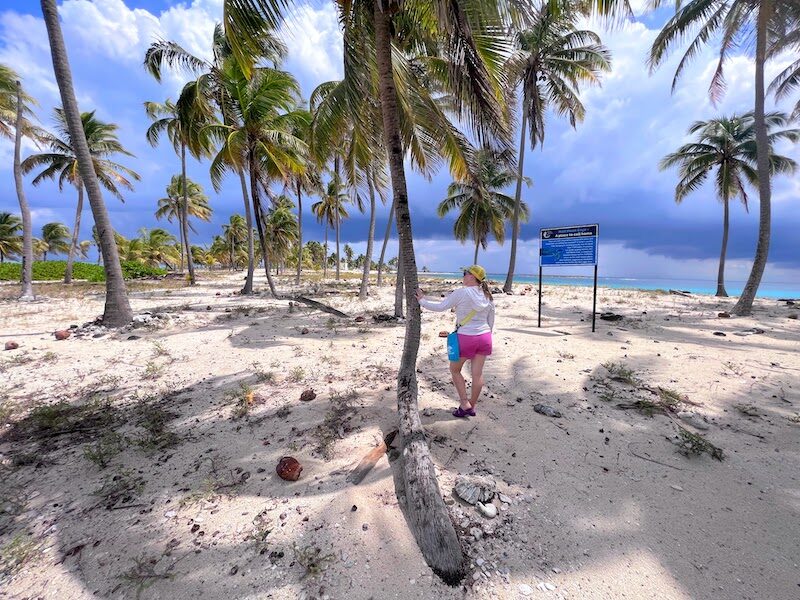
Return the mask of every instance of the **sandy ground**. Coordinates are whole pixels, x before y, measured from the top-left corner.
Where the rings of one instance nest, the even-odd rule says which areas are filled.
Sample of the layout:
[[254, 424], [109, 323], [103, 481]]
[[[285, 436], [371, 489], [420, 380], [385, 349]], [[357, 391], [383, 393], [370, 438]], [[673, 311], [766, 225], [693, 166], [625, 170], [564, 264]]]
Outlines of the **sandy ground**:
[[[52, 331], [89, 322], [102, 312], [102, 295], [51, 299], [29, 304], [0, 300], [0, 345], [16, 340], [20, 349], [0, 352], [0, 549], [0, 598], [161, 598], [178, 599], [401, 598], [757, 599], [784, 600], [800, 598], [800, 309], [781, 301], [758, 301], [753, 318], [718, 318], [733, 299], [600, 289], [597, 309], [624, 316], [617, 322], [597, 321], [597, 333], [591, 333], [591, 289], [546, 287], [543, 328], [536, 328], [536, 294], [498, 296], [494, 354], [486, 365], [486, 388], [475, 419], [457, 420], [449, 414], [455, 403], [440, 332], [453, 326], [450, 313], [424, 313], [419, 363], [420, 405], [442, 491], [471, 561], [463, 586], [447, 587], [426, 567], [399, 508], [387, 455], [357, 487], [345, 481], [349, 471], [396, 424], [395, 379], [404, 331], [403, 324], [375, 322], [372, 315], [392, 312], [393, 291], [386, 287], [359, 303], [353, 284], [306, 289], [309, 295], [349, 314], [343, 320], [304, 305], [290, 312], [287, 301], [235, 295], [242, 275], [218, 275], [194, 288], [136, 291], [131, 296], [135, 311], [170, 315], [133, 330], [54, 339]], [[488, 519], [452, 495], [458, 475], [491, 475], [504, 495], [497, 518]], [[721, 449], [725, 459], [680, 453], [679, 426]], [[287, 483], [274, 473], [278, 460], [290, 454], [304, 466], [300, 480]], [[533, 411], [539, 402], [560, 410], [562, 419]], [[429, 292], [445, 292], [453, 286], [440, 282], [426, 285]], [[318, 394], [310, 403], [298, 400], [306, 388]]]

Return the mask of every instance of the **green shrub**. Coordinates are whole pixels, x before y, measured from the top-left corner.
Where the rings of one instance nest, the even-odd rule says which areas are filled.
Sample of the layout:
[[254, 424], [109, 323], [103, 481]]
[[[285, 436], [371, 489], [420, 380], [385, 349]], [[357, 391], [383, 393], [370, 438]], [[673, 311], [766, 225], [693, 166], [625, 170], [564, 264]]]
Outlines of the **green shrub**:
[[[66, 261], [35, 261], [33, 265], [33, 280], [38, 281], [57, 281], [63, 279], [66, 271]], [[151, 277], [159, 277], [166, 274], [166, 270], [149, 266], [137, 261], [121, 261], [124, 280]], [[74, 262], [73, 267], [73, 279], [80, 280], [86, 280], [90, 282], [105, 282], [105, 271], [101, 265], [81, 262]], [[9, 262], [0, 265], [0, 281], [18, 281], [21, 276], [21, 264]]]

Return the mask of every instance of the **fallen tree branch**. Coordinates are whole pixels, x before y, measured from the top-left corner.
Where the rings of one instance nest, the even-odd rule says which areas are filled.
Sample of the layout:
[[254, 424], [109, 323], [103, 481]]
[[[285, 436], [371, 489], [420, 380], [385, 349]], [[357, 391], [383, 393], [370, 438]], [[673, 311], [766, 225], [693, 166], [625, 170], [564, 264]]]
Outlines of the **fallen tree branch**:
[[288, 300], [303, 303], [338, 317], [343, 318], [349, 318], [348, 315], [332, 307], [317, 301], [302, 296], [296, 295], [294, 296], [281, 296], [280, 299]]

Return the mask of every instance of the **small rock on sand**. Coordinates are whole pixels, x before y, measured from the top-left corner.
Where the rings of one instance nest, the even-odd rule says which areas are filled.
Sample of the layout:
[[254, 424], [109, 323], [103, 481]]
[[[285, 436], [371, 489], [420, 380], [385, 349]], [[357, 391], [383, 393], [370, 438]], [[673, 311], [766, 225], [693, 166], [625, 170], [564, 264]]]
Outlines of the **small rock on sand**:
[[13, 350], [19, 348], [19, 344], [13, 341], [9, 341], [5, 343], [4, 348], [6, 350]]
[[534, 411], [543, 415], [556, 418], [561, 418], [562, 414], [559, 410], [547, 405], [541, 404], [536, 404], [534, 407]]

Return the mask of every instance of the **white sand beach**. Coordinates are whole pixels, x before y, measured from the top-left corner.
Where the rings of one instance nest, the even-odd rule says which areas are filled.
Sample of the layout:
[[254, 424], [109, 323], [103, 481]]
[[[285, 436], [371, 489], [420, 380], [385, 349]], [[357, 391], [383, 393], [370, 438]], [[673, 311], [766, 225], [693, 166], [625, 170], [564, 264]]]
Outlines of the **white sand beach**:
[[[450, 313], [424, 313], [419, 362], [419, 405], [441, 488], [471, 563], [462, 586], [448, 588], [426, 566], [398, 505], [389, 458], [384, 455], [359, 486], [345, 480], [349, 472], [396, 424], [396, 376], [405, 326], [373, 320], [373, 315], [393, 312], [393, 287], [374, 290], [368, 302], [357, 301], [357, 282], [303, 287], [308, 296], [348, 313], [346, 319], [262, 295], [239, 297], [242, 273], [205, 278], [194, 288], [136, 290], [130, 294], [135, 314], [153, 313], [140, 328], [108, 332], [75, 330], [67, 340], [57, 341], [52, 332], [93, 321], [102, 311], [102, 287], [80, 298], [58, 298], [49, 285], [39, 290], [52, 298], [24, 304], [0, 299], [0, 346], [15, 341], [20, 348], [0, 352], [0, 459], [0, 545], [3, 549], [0, 598], [90, 599], [95, 598], [205, 599], [386, 598], [756, 599], [787, 600], [800, 597], [800, 309], [800, 304], [759, 299], [750, 318], [719, 318], [736, 300], [601, 288], [596, 309], [624, 317], [591, 330], [591, 289], [546, 286], [542, 329], [536, 327], [536, 293], [498, 295], [493, 355], [486, 365], [486, 388], [475, 417], [459, 421], [449, 413], [456, 404], [440, 332], [453, 328]], [[489, 475], [497, 482], [499, 514], [490, 520], [452, 494], [458, 475]], [[714, 445], [724, 458], [679, 453], [679, 425]], [[283, 456], [294, 456], [304, 468], [298, 481], [283, 481], [274, 470]], [[561, 419], [533, 411], [537, 403], [558, 409]], [[428, 292], [449, 291], [454, 283], [426, 282]], [[312, 401], [299, 401], [307, 388], [317, 393]], [[277, 278], [281, 289], [290, 289], [289, 278]]]

